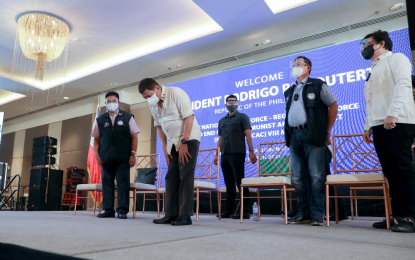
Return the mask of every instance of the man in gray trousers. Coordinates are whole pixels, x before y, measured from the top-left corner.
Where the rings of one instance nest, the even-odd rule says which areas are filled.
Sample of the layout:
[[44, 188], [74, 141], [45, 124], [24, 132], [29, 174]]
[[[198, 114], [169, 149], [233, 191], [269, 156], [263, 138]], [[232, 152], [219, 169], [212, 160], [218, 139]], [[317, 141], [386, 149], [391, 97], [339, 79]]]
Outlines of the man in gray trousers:
[[167, 88], [157, 83], [154, 79], [146, 78], [140, 82], [138, 89], [144, 98], [148, 101], [151, 113], [154, 119], [154, 125], [162, 142], [164, 153], [168, 167], [168, 171], [165, 178], [166, 186], [165, 217], [153, 220], [154, 224], [170, 224], [176, 226], [193, 224], [190, 216], [193, 216], [194, 190], [194, 176], [199, 148], [201, 135], [199, 127], [191, 107], [191, 103], [187, 94], [179, 88], [173, 87]]

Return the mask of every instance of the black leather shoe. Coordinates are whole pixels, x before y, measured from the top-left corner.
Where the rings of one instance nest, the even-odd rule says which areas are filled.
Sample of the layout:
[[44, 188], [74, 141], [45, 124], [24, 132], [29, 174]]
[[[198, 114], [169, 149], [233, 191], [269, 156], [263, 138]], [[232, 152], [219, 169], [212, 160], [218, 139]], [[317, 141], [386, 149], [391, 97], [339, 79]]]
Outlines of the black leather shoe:
[[323, 217], [322, 216], [312, 215], [311, 218], [311, 225], [314, 226], [320, 226], [324, 224], [323, 219]]
[[[221, 214], [221, 218], [230, 218], [232, 214], [231, 212], [227, 211], [226, 211]], [[219, 214], [218, 214], [215, 216], [219, 218]]]
[[119, 213], [117, 214], [119, 219], [127, 219], [127, 214], [121, 213]]
[[[238, 212], [236, 213], [230, 217], [233, 219], [240, 219], [240, 212]], [[243, 214], [243, 219], [250, 219], [250, 214], [246, 212], [244, 213]]]
[[[295, 207], [289, 211], [288, 212], [287, 216], [288, 218], [292, 218], [296, 216], [298, 212], [297, 208]], [[284, 215], [285, 213], [285, 211], [283, 210], [281, 210], [281, 214]]]
[[298, 215], [293, 218], [289, 219], [288, 222], [290, 224], [311, 224], [311, 216], [307, 215], [306, 216]]
[[411, 233], [415, 233], [415, 218], [403, 218], [400, 222], [392, 227], [391, 228], [392, 231], [394, 232]]
[[104, 213], [101, 213], [96, 216], [99, 218], [113, 218], [115, 217], [115, 213], [114, 212], [110, 212], [104, 211]]
[[[377, 222], [372, 225], [373, 228], [382, 229], [387, 229], [386, 217], [384, 220], [380, 222]], [[402, 218], [398, 217], [390, 216], [390, 223], [391, 227], [399, 224], [400, 221], [402, 221]]]
[[[348, 219], [348, 216], [339, 214], [339, 221], [346, 220]], [[329, 220], [332, 221], [336, 221], [335, 216], [336, 215], [330, 215]]]
[[177, 219], [171, 222], [171, 225], [175, 226], [190, 225], [192, 224], [192, 221], [190, 216], [179, 216]]
[[177, 219], [177, 217], [165, 217], [167, 216], [164, 217], [160, 219], [154, 219], [153, 222], [155, 224], [171, 224], [172, 222], [173, 221]]

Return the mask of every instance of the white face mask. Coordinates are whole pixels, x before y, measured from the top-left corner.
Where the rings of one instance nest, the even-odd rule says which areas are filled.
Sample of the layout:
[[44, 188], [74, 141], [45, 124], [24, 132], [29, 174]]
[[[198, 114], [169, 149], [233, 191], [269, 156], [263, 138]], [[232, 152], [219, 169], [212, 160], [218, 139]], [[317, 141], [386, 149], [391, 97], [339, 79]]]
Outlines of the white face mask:
[[159, 98], [157, 96], [155, 92], [154, 93], [151, 97], [150, 97], [146, 99], [149, 104], [152, 105], [157, 105], [158, 101], [159, 103]]
[[304, 74], [304, 72], [303, 68], [299, 67], [295, 67], [292, 69], [292, 73], [293, 77], [297, 78], [296, 79], [300, 77]]
[[118, 107], [118, 103], [110, 103], [106, 105], [106, 107], [109, 112], [113, 112], [117, 111]]

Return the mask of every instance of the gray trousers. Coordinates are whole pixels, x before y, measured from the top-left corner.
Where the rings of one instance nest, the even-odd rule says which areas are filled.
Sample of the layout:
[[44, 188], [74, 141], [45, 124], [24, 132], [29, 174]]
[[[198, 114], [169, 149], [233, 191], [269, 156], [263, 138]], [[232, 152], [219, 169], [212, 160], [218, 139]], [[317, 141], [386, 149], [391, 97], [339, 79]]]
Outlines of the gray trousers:
[[192, 140], [188, 142], [188, 150], [191, 157], [185, 164], [179, 163], [179, 154], [174, 145], [171, 152], [172, 158], [170, 158], [168, 170], [165, 179], [166, 186], [165, 213], [165, 217], [188, 216], [193, 216], [194, 192], [194, 178], [200, 142], [196, 140]]

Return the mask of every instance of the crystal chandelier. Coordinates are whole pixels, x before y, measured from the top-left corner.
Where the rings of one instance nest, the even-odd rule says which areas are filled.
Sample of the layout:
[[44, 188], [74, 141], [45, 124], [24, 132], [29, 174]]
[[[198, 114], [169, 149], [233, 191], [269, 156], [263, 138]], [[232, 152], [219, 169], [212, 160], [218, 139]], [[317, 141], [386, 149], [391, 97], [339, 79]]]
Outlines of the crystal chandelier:
[[45, 63], [55, 60], [61, 56], [67, 45], [69, 30], [69, 26], [65, 21], [47, 14], [39, 13], [28, 13], [21, 16], [18, 20], [18, 31], [17, 31], [20, 47], [25, 57], [36, 61], [34, 77], [39, 81], [43, 81], [45, 72]]

